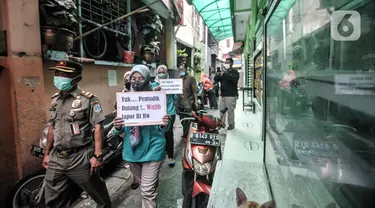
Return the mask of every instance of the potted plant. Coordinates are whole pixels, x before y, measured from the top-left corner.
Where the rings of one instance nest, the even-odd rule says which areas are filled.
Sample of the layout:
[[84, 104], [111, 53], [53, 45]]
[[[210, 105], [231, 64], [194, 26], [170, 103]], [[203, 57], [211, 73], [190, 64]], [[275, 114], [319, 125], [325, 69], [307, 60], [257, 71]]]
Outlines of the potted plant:
[[144, 40], [144, 45], [146, 45], [154, 49], [155, 50], [155, 54], [159, 54], [160, 49], [158, 45], [157, 37], [162, 33], [163, 29], [163, 24], [158, 14], [151, 10], [152, 11], [140, 13], [136, 16], [136, 23], [138, 27], [138, 32], [142, 37]]
[[194, 66], [193, 64], [193, 69], [195, 73], [200, 73], [202, 70], [202, 54], [198, 51], [194, 53], [193, 60]]
[[186, 65], [187, 61], [187, 57], [190, 56], [186, 53], [186, 49], [180, 49], [182, 50], [177, 50], [178, 64], [179, 65], [177, 66]]
[[69, 52], [73, 45], [73, 39], [75, 35], [74, 31], [78, 23], [76, 18], [77, 8], [73, 0], [39, 0], [40, 23], [41, 27], [41, 32], [42, 44], [46, 45], [45, 49], [53, 50]]

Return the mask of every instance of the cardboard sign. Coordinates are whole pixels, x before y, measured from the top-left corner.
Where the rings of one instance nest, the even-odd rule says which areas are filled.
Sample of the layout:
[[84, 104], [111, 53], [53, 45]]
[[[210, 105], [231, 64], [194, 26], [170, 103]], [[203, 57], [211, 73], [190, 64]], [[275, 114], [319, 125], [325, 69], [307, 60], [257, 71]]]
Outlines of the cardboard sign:
[[158, 125], [163, 124], [162, 117], [167, 114], [166, 109], [166, 93], [163, 91], [152, 91], [150, 92], [134, 92], [116, 93], [117, 103], [117, 116], [123, 118], [125, 121], [125, 126], [137, 126]]
[[335, 75], [335, 92], [336, 94], [347, 95], [375, 95], [375, 75], [371, 74], [343, 74], [339, 75]]
[[167, 93], [165, 94], [180, 94], [184, 93], [182, 91], [183, 87], [183, 83], [182, 79], [161, 79], [159, 80], [161, 88], [161, 89]]

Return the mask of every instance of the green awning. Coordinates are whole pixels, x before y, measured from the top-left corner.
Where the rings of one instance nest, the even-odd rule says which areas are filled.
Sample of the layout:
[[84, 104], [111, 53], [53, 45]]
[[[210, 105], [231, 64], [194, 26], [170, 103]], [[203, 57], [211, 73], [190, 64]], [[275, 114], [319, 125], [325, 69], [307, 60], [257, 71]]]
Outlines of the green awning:
[[281, 1], [272, 15], [267, 25], [267, 32], [269, 35], [273, 35], [281, 32], [282, 34], [282, 29], [281, 25], [283, 20], [287, 15], [290, 10], [294, 4], [296, 0], [283, 0], [285, 1]]
[[232, 21], [230, 9], [230, 0], [192, 0], [192, 2], [196, 8], [198, 12], [214, 37], [216, 41], [219, 41], [233, 36], [232, 31]]

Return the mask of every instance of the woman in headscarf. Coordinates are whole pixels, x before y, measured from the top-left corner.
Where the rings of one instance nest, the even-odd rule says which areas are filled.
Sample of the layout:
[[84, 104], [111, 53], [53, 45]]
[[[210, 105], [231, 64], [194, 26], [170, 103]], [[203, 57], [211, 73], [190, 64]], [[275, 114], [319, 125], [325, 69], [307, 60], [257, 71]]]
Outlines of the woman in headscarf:
[[[131, 71], [127, 71], [124, 75], [123, 78], [124, 84], [124, 88], [120, 91], [123, 92], [129, 92], [130, 90], [130, 79]], [[114, 104], [114, 109], [117, 109], [117, 101], [115, 101]]]
[[[165, 133], [165, 128], [169, 122], [169, 118], [167, 114], [163, 118], [164, 125], [157, 125], [125, 127], [125, 121], [121, 118], [117, 117], [114, 121], [115, 130], [114, 133], [119, 135], [124, 134], [124, 138], [123, 159], [129, 163], [130, 169], [134, 176], [136, 182], [140, 184], [142, 199], [142, 208], [155, 208], [159, 174], [162, 162], [165, 157], [165, 150], [166, 140], [164, 135]], [[132, 69], [130, 77], [130, 84], [131, 82], [130, 92], [145, 91], [152, 91], [150, 72], [147, 66], [141, 65], [135, 65]]]
[[122, 92], [125, 92], [130, 91], [130, 79], [131, 71], [127, 71], [124, 75], [123, 78], [124, 84], [124, 88]]
[[[168, 164], [170, 167], [174, 167], [175, 163], [174, 154], [174, 139], [173, 126], [175, 121], [176, 115], [176, 105], [177, 95], [173, 94], [167, 94], [166, 97], [167, 109], [167, 113], [170, 117], [170, 122], [168, 126], [165, 131], [166, 145], [166, 149], [168, 157]], [[157, 67], [155, 81], [152, 85], [155, 88], [159, 86], [160, 79], [169, 79], [168, 68], [164, 65], [160, 65]]]

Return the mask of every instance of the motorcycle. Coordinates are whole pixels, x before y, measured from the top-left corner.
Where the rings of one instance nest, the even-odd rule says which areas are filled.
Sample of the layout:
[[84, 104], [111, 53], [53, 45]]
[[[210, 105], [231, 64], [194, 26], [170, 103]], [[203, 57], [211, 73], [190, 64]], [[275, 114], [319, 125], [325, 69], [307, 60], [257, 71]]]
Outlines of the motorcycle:
[[[34, 173], [27, 175], [18, 182], [10, 192], [6, 200], [6, 207], [13, 208], [19, 208], [23, 207], [34, 208], [40, 208], [45, 207], [44, 192], [45, 182], [44, 180], [46, 172], [46, 169], [40, 169]], [[103, 154], [105, 154], [103, 161], [103, 165], [107, 164], [122, 154], [123, 145], [123, 141], [121, 137], [117, 135], [113, 134], [113, 121], [116, 116], [116, 111], [115, 111], [105, 116], [105, 120], [103, 122], [104, 136], [105, 134], [103, 145]], [[31, 150], [31, 155], [41, 158], [43, 158], [44, 154], [44, 149], [46, 146], [47, 138], [46, 140], [49, 124], [47, 124], [42, 133], [39, 145], [32, 145]], [[70, 189], [69, 191], [76, 200], [79, 196], [83, 196], [87, 195], [76, 185], [71, 180], [69, 185]], [[92, 135], [94, 135], [94, 128], [92, 131]]]
[[[217, 161], [221, 160], [222, 156], [220, 139], [218, 131], [226, 126], [221, 119], [209, 115], [204, 111], [200, 110], [200, 111], [190, 113], [181, 113], [187, 116], [181, 120], [191, 120], [189, 133], [185, 139], [184, 155], [182, 160], [183, 168], [182, 182], [183, 208], [207, 207], [216, 166]], [[223, 113], [227, 112], [227, 108], [221, 111]]]

